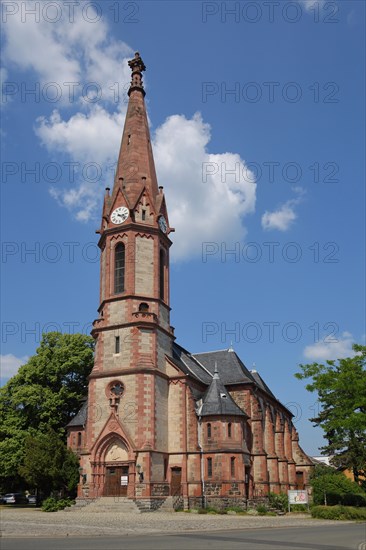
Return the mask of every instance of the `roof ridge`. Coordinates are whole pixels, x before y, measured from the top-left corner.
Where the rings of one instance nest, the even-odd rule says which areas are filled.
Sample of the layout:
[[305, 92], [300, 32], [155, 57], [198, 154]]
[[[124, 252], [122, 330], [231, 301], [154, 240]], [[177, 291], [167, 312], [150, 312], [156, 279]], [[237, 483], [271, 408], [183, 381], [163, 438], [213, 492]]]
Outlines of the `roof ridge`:
[[194, 361], [208, 374], [209, 374], [209, 376], [213, 378], [213, 376], [211, 372], [203, 365], [202, 366], [201, 362], [196, 359], [192, 353], [191, 355], [188, 351], [187, 353], [188, 355], [193, 358]]
[[[181, 356], [180, 358], [179, 358], [186, 367], [190, 372], [191, 373], [192, 373], [194, 377], [198, 377], [197, 376], [194, 372], [184, 360]], [[202, 379], [201, 382], [203, 382]], [[210, 376], [212, 376], [211, 374]]]
[[212, 353], [224, 352], [223, 351], [229, 352], [227, 347], [223, 349], [210, 351], [202, 352], [193, 353], [192, 355], [198, 355]]

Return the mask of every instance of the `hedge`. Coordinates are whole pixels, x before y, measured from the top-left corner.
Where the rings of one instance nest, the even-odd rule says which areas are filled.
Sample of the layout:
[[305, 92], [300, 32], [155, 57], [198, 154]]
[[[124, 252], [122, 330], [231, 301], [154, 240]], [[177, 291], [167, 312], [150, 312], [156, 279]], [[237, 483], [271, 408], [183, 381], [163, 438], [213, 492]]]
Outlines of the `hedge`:
[[312, 517], [320, 519], [339, 520], [357, 520], [361, 521], [366, 520], [366, 508], [351, 507], [343, 506], [337, 505], [339, 506], [313, 506], [311, 509], [311, 513]]

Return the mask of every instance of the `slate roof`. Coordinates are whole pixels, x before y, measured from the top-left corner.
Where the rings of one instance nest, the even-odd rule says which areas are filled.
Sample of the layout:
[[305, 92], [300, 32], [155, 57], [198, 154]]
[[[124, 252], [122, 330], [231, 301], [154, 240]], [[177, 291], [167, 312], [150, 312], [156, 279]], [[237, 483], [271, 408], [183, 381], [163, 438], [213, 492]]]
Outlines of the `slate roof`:
[[227, 349], [209, 352], [205, 352], [192, 354], [176, 343], [173, 343], [173, 360], [184, 373], [191, 375], [206, 385], [210, 385], [215, 371], [216, 363], [220, 381], [224, 386], [247, 383], [251, 384], [260, 389], [282, 406], [286, 408], [275, 396], [256, 370], [249, 371], [233, 349]]
[[73, 427], [71, 426], [77, 427], [81, 426], [80, 427], [84, 426], [85, 422], [86, 422], [87, 412], [88, 403], [87, 398], [78, 412], [71, 420], [67, 425], [67, 427]]
[[213, 370], [212, 373], [199, 362], [195, 357], [182, 347], [175, 343], [173, 345], [173, 356], [172, 358], [175, 364], [186, 374], [192, 375], [200, 381], [207, 385], [210, 385], [213, 375]]
[[[174, 341], [173, 346], [173, 353], [170, 359], [184, 374], [191, 376], [209, 388], [203, 394], [197, 389], [193, 391], [195, 400], [203, 399], [200, 415], [205, 416], [210, 414], [245, 415], [243, 411], [238, 407], [229, 394], [225, 386], [246, 383], [252, 384], [263, 391], [283, 406], [274, 395], [256, 370], [249, 371], [234, 351], [229, 349], [192, 354]], [[87, 412], [87, 401], [85, 401], [79, 411], [67, 426], [82, 427], [85, 423]], [[215, 378], [215, 364], [217, 368], [217, 378]], [[226, 394], [227, 398], [222, 398], [220, 394]]]
[[245, 366], [235, 352], [226, 349], [217, 351], [200, 353], [192, 355], [197, 360], [213, 375], [215, 368], [215, 364], [217, 363], [218, 370], [221, 381], [224, 385], [240, 383], [257, 383], [250, 371]]
[[185, 374], [190, 375], [207, 385], [210, 385], [214, 374], [216, 365], [221, 382], [224, 386], [245, 383], [253, 384], [269, 395], [277, 401], [277, 399], [256, 370], [249, 371], [233, 349], [227, 349], [209, 352], [205, 352], [192, 354], [176, 343], [174, 343], [172, 360]]
[[197, 412], [198, 416], [224, 415], [247, 416], [233, 400], [220, 379], [218, 372], [216, 370], [210, 385], [203, 398], [201, 406]]
[[276, 400], [278, 400], [277, 399], [257, 371], [252, 370], [251, 373], [252, 377], [253, 377], [257, 384], [260, 388], [271, 396]]

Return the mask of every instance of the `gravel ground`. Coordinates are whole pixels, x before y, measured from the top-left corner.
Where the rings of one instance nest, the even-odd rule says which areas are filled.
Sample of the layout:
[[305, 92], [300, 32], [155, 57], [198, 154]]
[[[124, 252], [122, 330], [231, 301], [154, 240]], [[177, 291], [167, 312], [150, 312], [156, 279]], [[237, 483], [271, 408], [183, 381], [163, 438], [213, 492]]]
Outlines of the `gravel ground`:
[[330, 524], [338, 524], [338, 521], [318, 520], [312, 519], [307, 515], [300, 514], [275, 517], [208, 515], [189, 514], [184, 512], [176, 513], [166, 513], [162, 512], [141, 514], [101, 512], [91, 513], [81, 509], [70, 512], [61, 511], [53, 513], [44, 513], [37, 509], [27, 509], [5, 508], [1, 510], [1, 535], [7, 537], [22, 536], [26, 537], [67, 536], [79, 536], [134, 535], [151, 533], [238, 529], [249, 528], [294, 527]]

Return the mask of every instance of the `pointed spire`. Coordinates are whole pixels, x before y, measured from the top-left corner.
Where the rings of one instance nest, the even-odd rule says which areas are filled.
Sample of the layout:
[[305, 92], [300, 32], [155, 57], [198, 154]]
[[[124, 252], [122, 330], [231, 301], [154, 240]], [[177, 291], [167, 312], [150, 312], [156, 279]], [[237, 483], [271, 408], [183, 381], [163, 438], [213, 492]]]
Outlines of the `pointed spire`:
[[215, 369], [213, 378], [203, 397], [202, 404], [199, 413], [200, 416], [220, 415], [221, 414], [241, 416], [246, 416], [246, 415], [235, 402], [220, 379], [218, 372], [217, 362], [215, 362]]
[[215, 362], [215, 366], [213, 379], [219, 379], [218, 369], [216, 360]]
[[134, 206], [143, 188], [147, 189], [155, 206], [156, 198], [159, 194], [158, 186], [151, 144], [149, 128], [144, 98], [145, 94], [141, 73], [147, 69], [140, 55], [137, 51], [134, 58], [128, 62], [132, 72], [130, 88], [128, 92], [129, 100], [123, 132], [121, 145], [116, 170], [112, 198], [114, 199], [119, 189], [126, 196], [130, 205]]

